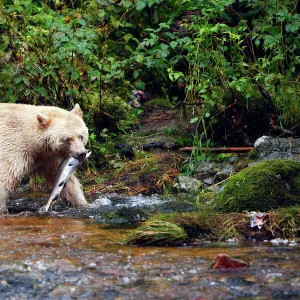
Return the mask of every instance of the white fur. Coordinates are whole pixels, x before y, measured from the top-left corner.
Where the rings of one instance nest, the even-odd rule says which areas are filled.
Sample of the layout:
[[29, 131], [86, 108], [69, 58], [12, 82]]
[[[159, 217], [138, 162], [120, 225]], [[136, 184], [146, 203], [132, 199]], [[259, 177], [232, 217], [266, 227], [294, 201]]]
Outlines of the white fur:
[[[88, 130], [84, 122], [81, 117], [82, 113], [78, 104], [71, 112], [56, 107], [36, 106], [17, 104], [6, 104], [0, 104], [0, 212], [6, 212], [6, 202], [9, 195], [21, 181], [23, 177], [35, 173], [44, 176], [47, 181], [49, 186], [52, 186], [58, 167], [63, 158], [70, 155], [75, 156], [85, 151], [85, 147], [88, 137]], [[74, 206], [81, 206], [87, 204], [82, 191], [78, 180], [72, 175], [61, 196]]]

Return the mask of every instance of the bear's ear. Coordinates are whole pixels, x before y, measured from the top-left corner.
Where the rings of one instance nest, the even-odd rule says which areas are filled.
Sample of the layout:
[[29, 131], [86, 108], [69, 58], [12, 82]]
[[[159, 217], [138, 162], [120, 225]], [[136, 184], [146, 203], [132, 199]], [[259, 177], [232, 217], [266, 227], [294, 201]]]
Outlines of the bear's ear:
[[77, 115], [81, 118], [83, 118], [83, 113], [78, 103], [76, 103], [76, 104], [72, 110], [70, 111], [73, 113]]
[[51, 121], [50, 121], [49, 117], [46, 116], [42, 114], [38, 113], [37, 116], [38, 123], [43, 127], [48, 127], [46, 126], [50, 125]]

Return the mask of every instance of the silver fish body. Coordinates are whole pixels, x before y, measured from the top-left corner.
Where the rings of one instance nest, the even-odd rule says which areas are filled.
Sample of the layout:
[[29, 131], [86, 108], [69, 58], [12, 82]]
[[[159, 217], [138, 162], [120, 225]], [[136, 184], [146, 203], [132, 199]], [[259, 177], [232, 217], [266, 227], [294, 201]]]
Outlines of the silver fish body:
[[47, 212], [52, 202], [58, 199], [61, 192], [66, 185], [70, 177], [77, 167], [86, 159], [90, 156], [91, 152], [88, 152], [85, 157], [81, 158], [68, 157], [63, 160], [59, 166], [55, 179], [51, 193], [48, 201], [46, 205], [40, 208], [38, 212], [43, 213]]

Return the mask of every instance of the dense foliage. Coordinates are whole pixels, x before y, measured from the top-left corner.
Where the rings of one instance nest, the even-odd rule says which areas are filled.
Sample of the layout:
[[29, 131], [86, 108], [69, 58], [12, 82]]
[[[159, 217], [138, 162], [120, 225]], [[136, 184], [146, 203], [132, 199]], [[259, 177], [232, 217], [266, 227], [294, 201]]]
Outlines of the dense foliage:
[[[240, 102], [247, 108], [254, 103], [263, 102], [275, 108], [280, 116], [279, 122], [292, 125], [298, 122], [300, 114], [299, 96], [300, 42], [300, 9], [297, 1], [287, 0], [223, 0], [219, 1], [171, 0], [104, 0], [64, 0], [3, 0], [0, 10], [0, 102], [18, 102], [40, 104], [52, 104], [68, 108], [77, 101], [84, 106], [91, 129], [96, 131], [98, 125], [96, 120], [105, 116], [115, 120], [119, 129], [132, 121], [127, 104], [133, 89], [150, 90], [154, 96], [167, 97], [174, 104], [184, 104], [190, 114], [191, 122], [202, 124], [213, 119], [233, 103]], [[117, 113], [112, 109], [108, 112], [106, 100], [116, 104]], [[119, 113], [121, 105], [123, 113]]]

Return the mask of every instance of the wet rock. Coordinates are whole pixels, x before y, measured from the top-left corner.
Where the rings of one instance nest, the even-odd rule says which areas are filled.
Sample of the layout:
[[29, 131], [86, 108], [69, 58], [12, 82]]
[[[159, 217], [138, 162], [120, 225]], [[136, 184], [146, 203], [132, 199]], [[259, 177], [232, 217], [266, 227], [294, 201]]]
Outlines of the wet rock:
[[205, 174], [209, 172], [213, 174], [214, 174], [219, 170], [217, 164], [213, 162], [202, 160], [204, 161], [200, 161], [195, 171], [195, 174], [202, 175], [200, 174]]
[[233, 164], [239, 161], [239, 156], [237, 155], [230, 155], [232, 156], [228, 157], [227, 162], [231, 164]]
[[269, 160], [278, 159], [287, 160], [300, 161], [300, 141], [292, 138], [273, 138], [269, 136], [263, 136], [255, 141], [254, 148], [250, 154], [250, 158], [256, 160], [251, 164], [254, 164], [265, 160]]
[[229, 177], [233, 174], [235, 168], [234, 167], [234, 166], [227, 163], [225, 164], [221, 164], [220, 167], [221, 167], [220, 171], [218, 171], [214, 177], [214, 182], [216, 183], [221, 181]]
[[[9, 213], [17, 214], [27, 212], [37, 212], [40, 208], [46, 204], [48, 200], [45, 196], [45, 194], [39, 194], [35, 195], [35, 194], [30, 195], [14, 199], [9, 199], [7, 203], [7, 206]], [[67, 202], [61, 201], [56, 201], [52, 203], [51, 209], [56, 211], [60, 211], [69, 207], [70, 207]]]
[[126, 143], [123, 143], [118, 145], [117, 144], [116, 148], [121, 150], [121, 154], [122, 154], [126, 157], [130, 159], [132, 159], [133, 158], [135, 154], [134, 153], [133, 147], [130, 145]]
[[163, 203], [157, 207], [158, 211], [164, 213], [183, 212], [188, 212], [195, 211], [198, 209], [195, 203], [191, 202], [192, 201], [185, 200], [179, 199], [181, 200], [176, 200], [170, 201]]
[[199, 180], [198, 179], [187, 176], [179, 176], [175, 179], [173, 187], [180, 191], [190, 193], [195, 193], [201, 188], [202, 184], [203, 183]]
[[212, 177], [210, 177], [203, 180], [203, 182], [204, 184], [209, 185], [213, 185], [214, 181], [214, 178]]
[[195, 172], [194, 177], [201, 181], [208, 186], [212, 185], [221, 181], [229, 177], [234, 173], [235, 169], [234, 165], [229, 164], [231, 163], [223, 162], [219, 163], [215, 162], [201, 161], [197, 167]]
[[47, 203], [47, 198], [39, 198], [35, 199], [30, 197], [24, 197], [10, 200], [8, 205], [9, 213], [16, 214], [19, 216], [32, 216], [60, 218], [87, 218], [96, 220], [98, 223], [111, 225], [115, 227], [130, 227], [140, 222], [147, 220], [150, 216], [159, 212], [188, 212], [198, 210], [194, 200], [188, 200], [179, 195], [176, 197], [165, 199], [158, 195], [146, 196], [141, 195], [133, 196], [128, 196], [113, 194], [98, 195], [88, 199], [92, 203], [85, 207], [74, 208], [69, 206], [64, 202], [60, 200], [56, 202], [52, 205], [47, 213], [40, 214], [38, 209]]
[[231, 258], [229, 255], [225, 254], [218, 254], [218, 255], [212, 267], [213, 270], [220, 269], [238, 269], [251, 266], [246, 262], [242, 260]]
[[143, 210], [139, 208], [132, 208], [124, 207], [108, 213], [103, 214], [102, 221], [107, 224], [111, 225], [120, 226], [133, 225], [146, 220], [149, 218], [150, 214], [144, 210]]

